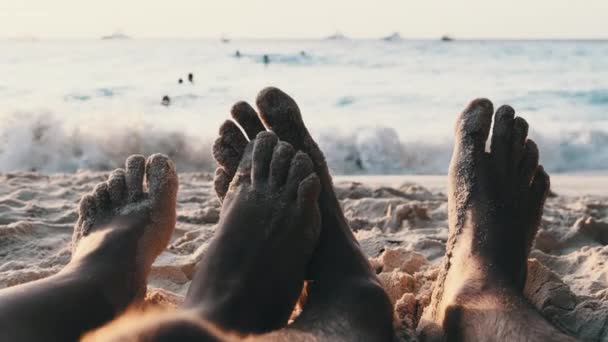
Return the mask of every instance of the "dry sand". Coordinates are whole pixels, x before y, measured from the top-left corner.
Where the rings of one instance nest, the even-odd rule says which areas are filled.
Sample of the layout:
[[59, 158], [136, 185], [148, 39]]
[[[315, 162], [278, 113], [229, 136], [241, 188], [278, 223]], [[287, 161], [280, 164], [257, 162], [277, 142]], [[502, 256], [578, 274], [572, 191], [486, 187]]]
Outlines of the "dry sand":
[[[422, 309], [429, 299], [431, 285], [436, 273], [436, 267], [444, 254], [447, 237], [447, 206], [445, 192], [445, 176], [367, 176], [363, 177], [337, 177], [336, 182], [337, 191], [352, 228], [395, 305], [395, 317], [399, 332], [406, 332], [415, 326]], [[608, 341], [608, 175], [552, 176], [555, 196], [548, 200], [542, 224], [529, 263], [529, 275], [525, 293], [532, 304], [556, 325], [586, 341]], [[107, 177], [107, 173], [80, 172], [66, 175], [46, 175], [34, 173], [0, 174], [0, 288], [19, 284], [53, 274], [69, 261], [72, 227], [77, 218], [76, 207], [81, 196]], [[210, 174], [181, 174], [178, 201], [178, 222], [171, 245], [154, 264], [150, 282], [149, 301], [173, 307], [180, 302], [187, 291], [196, 262], [203, 256], [219, 216], [219, 203], [215, 197]]]

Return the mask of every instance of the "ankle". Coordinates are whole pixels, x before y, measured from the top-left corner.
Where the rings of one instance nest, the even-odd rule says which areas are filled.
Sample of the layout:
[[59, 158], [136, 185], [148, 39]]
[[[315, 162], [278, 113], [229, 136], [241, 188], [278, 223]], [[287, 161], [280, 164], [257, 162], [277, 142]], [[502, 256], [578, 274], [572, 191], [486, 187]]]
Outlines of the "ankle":
[[74, 281], [79, 281], [84, 283], [89, 287], [97, 289], [115, 309], [118, 312], [122, 311], [132, 304], [142, 300], [145, 296], [146, 291], [145, 278], [145, 274], [136, 270], [132, 265], [128, 265], [124, 260], [112, 262], [112, 261], [96, 257], [94, 253], [90, 253], [74, 259], [60, 271], [58, 275]]

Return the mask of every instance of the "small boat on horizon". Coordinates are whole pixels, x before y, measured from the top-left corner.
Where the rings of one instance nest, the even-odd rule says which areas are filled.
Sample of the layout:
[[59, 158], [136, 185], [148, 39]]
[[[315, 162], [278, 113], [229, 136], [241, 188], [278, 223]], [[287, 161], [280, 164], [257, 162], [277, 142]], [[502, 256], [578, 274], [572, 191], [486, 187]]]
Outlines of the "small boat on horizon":
[[400, 32], [395, 32], [391, 34], [382, 38], [382, 40], [390, 42], [395, 41], [399, 41], [403, 39], [399, 33]]
[[326, 40], [344, 40], [348, 38], [345, 35], [338, 31], [339, 32], [334, 33], [334, 34], [329, 36], [324, 39]]
[[101, 39], [104, 40], [122, 40], [129, 39], [131, 38], [127, 35], [121, 32], [117, 31], [110, 35], [102, 36]]
[[450, 42], [454, 40], [453, 38], [447, 35], [443, 35], [441, 38], [441, 41], [446, 42]]

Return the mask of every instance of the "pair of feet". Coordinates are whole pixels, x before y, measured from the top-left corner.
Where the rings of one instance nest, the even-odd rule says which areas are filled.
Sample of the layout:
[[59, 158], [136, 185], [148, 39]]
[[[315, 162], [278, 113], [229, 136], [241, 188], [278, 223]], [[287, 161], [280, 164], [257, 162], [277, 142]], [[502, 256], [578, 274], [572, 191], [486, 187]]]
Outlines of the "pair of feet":
[[[216, 324], [225, 329], [245, 333], [260, 333], [277, 329], [286, 325], [305, 280], [309, 280], [309, 302], [324, 306], [327, 296], [334, 291], [360, 289], [378, 298], [379, 336], [392, 337], [391, 305], [348, 226], [334, 192], [330, 175], [322, 153], [307, 131], [295, 101], [276, 88], [267, 88], [257, 98], [258, 113], [246, 103], [236, 103], [231, 112], [246, 134], [232, 121], [228, 120], [222, 126], [213, 153], [220, 166], [216, 172], [215, 189], [223, 204], [217, 231], [205, 256], [199, 265], [185, 301], [185, 308], [195, 310], [200, 317]], [[142, 157], [131, 157], [127, 162], [127, 170], [118, 170], [81, 202], [80, 217], [75, 233], [75, 250], [72, 263], [97, 265], [111, 259], [119, 244], [106, 237], [108, 231], [129, 232], [130, 259], [118, 265], [113, 265], [114, 273], [124, 275], [119, 284], [134, 284], [130, 291], [120, 291], [125, 286], [109, 286], [105, 291], [118, 310], [122, 310], [145, 293], [145, 280], [152, 262], [162, 248], [147, 248], [150, 243], [165, 246], [174, 227], [177, 180], [174, 167], [166, 157], [156, 155], [149, 158], [164, 166], [161, 173], [150, 161], [145, 165]], [[129, 214], [137, 218], [129, 221], [130, 226], [122, 229]], [[368, 308], [359, 304], [360, 317]], [[167, 217], [163, 222], [158, 219], [163, 215]], [[308, 319], [305, 313], [300, 321]], [[273, 131], [266, 131], [265, 125]]]
[[[390, 304], [347, 225], [332, 186], [331, 178], [322, 154], [305, 127], [296, 103], [277, 88], [267, 88], [257, 98], [258, 113], [246, 103], [237, 103], [232, 110], [232, 115], [246, 133], [247, 138], [233, 121], [224, 122], [213, 153], [221, 167], [216, 171], [215, 188], [223, 203], [220, 223], [215, 239], [199, 268], [187, 297], [186, 306], [197, 310], [203, 318], [213, 321], [225, 328], [243, 332], [261, 332], [279, 328], [285, 324], [305, 279], [310, 280], [308, 303], [299, 321], [315, 320], [315, 310], [333, 310], [328, 305], [332, 293], [348, 292], [363, 282], [367, 297], [346, 297], [336, 305], [355, 309], [334, 318], [349, 319], [371, 331], [375, 340], [389, 340], [392, 333]], [[444, 326], [446, 310], [467, 296], [493, 288], [509, 288], [520, 292], [525, 280], [526, 259], [540, 220], [543, 205], [549, 186], [549, 178], [538, 164], [538, 151], [534, 143], [527, 139], [527, 124], [508, 107], [501, 107], [496, 113], [490, 154], [484, 150], [492, 122], [493, 106], [488, 100], [475, 100], [461, 115], [456, 126], [456, 141], [449, 177], [449, 210], [450, 234], [446, 258], [435, 287], [431, 304], [425, 311], [420, 332], [424, 335], [428, 326]], [[98, 187], [92, 196], [82, 200], [73, 264], [100, 263], [112, 253], [105, 252], [119, 247], [109, 247], [113, 235], [131, 237], [121, 239], [129, 241], [130, 255], [122, 264], [128, 271], [114, 273], [124, 275], [123, 284], [134, 284], [127, 294], [110, 285], [106, 292], [119, 311], [145, 292], [145, 278], [152, 262], [166, 244], [174, 226], [177, 180], [173, 166], [166, 158], [156, 155], [145, 165], [139, 156], [127, 162], [127, 171], [116, 171], [105, 186]], [[275, 133], [265, 132], [265, 126]], [[370, 320], [370, 306], [374, 312]]]

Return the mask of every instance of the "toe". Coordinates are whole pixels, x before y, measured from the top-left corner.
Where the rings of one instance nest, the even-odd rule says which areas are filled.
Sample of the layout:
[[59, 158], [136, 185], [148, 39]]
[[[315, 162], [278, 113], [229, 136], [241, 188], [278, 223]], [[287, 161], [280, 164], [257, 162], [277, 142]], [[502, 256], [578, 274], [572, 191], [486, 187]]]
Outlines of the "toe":
[[537, 146], [535, 142], [531, 140], [527, 140], [524, 147], [524, 155], [521, 163], [520, 170], [520, 177], [522, 184], [521, 183], [522, 188], [527, 189], [530, 187], [532, 181], [538, 167], [539, 157], [539, 151]]
[[212, 154], [218, 165], [225, 169], [229, 175], [233, 176], [236, 171], [239, 163], [242, 156], [242, 151], [236, 150], [227, 144], [224, 137], [220, 136], [215, 141], [212, 148]]
[[126, 173], [124, 169], [115, 169], [111, 174], [108, 181], [108, 188], [111, 204], [115, 208], [122, 206], [125, 202], [127, 194], [126, 181]]
[[484, 153], [486, 141], [488, 137], [491, 125], [493, 110], [493, 105], [488, 99], [476, 99], [470, 103], [466, 109], [461, 114], [456, 126], [456, 139], [455, 146], [460, 152], [472, 155], [479, 155]]
[[[276, 133], [280, 140], [284, 141], [292, 145], [294, 149], [307, 153], [313, 161], [314, 169], [321, 181], [324, 194], [334, 197], [331, 177], [324, 155], [310, 135], [304, 123], [298, 106], [292, 98], [279, 89], [273, 87], [269, 87], [262, 90], [257, 96], [256, 103], [262, 120], [269, 129]], [[329, 202], [335, 202], [333, 198]]]
[[292, 193], [296, 196], [301, 181], [313, 173], [313, 165], [311, 160], [308, 155], [300, 151], [298, 151], [292, 160], [290, 167], [286, 184], [286, 190], [288, 193]]
[[297, 195], [298, 195], [298, 202], [301, 208], [308, 207], [312, 205], [316, 205], [320, 192], [321, 187], [319, 179], [316, 174], [312, 173], [300, 182]]
[[214, 144], [213, 149], [213, 155], [216, 160], [224, 169], [229, 175], [234, 175], [238, 166], [244, 150], [248, 142], [247, 140], [237, 125], [232, 120], [227, 120], [220, 126], [219, 135]]
[[255, 110], [246, 102], [241, 102], [236, 103], [231, 110], [231, 115], [245, 131], [249, 139], [253, 141], [259, 132], [265, 131], [265, 128], [258, 116]]
[[161, 212], [168, 215], [175, 212], [176, 198], [178, 187], [178, 176], [174, 164], [167, 156], [160, 154], [154, 154], [147, 159], [146, 164], [146, 183], [149, 197], [152, 202], [152, 206], [155, 212]]
[[216, 169], [214, 180], [214, 188], [220, 202], [223, 202], [230, 185], [232, 178], [228, 174], [223, 168], [220, 167]]
[[280, 189], [286, 182], [291, 162], [295, 154], [294, 148], [288, 143], [283, 141], [279, 141], [274, 150], [272, 160], [270, 164], [270, 171], [269, 182], [271, 189], [276, 191]]
[[277, 88], [269, 87], [262, 90], [258, 95], [256, 102], [258, 108], [262, 119], [267, 126], [278, 135], [280, 139], [293, 145], [296, 149], [300, 150], [304, 149], [305, 137], [309, 134], [303, 122], [299, 108], [294, 100], [288, 95]]
[[493, 131], [492, 138], [492, 150], [494, 147], [499, 148], [505, 148], [504, 145], [510, 144], [511, 140], [513, 127], [514, 123], [515, 113], [514, 109], [508, 105], [503, 105], [497, 110], [495, 115]]
[[520, 117], [514, 118], [513, 144], [517, 144], [523, 146], [526, 140], [528, 133], [529, 126], [527, 122], [524, 118]]
[[141, 155], [132, 155], [127, 159], [126, 164], [126, 173], [125, 178], [127, 190], [127, 197], [130, 202], [136, 201], [142, 198], [143, 194], [143, 182], [145, 171], [145, 157]]
[[550, 190], [550, 178], [542, 166], [537, 166], [530, 188], [530, 194], [529, 196], [530, 200], [527, 205], [531, 219], [532, 229], [526, 232], [526, 244], [528, 248], [528, 252], [532, 244], [541, 222], [545, 201]]
[[[485, 144], [489, 133], [493, 111], [493, 105], [488, 99], [478, 99], [471, 102], [460, 116], [456, 124], [454, 149], [449, 169], [449, 180], [448, 187], [453, 196], [458, 199], [458, 202], [466, 200], [467, 196], [475, 186], [476, 180], [481, 173], [480, 165], [485, 164]], [[464, 206], [464, 203], [458, 204]]]
[[528, 124], [525, 119], [517, 116], [514, 120], [513, 134], [511, 151], [512, 151], [511, 155], [513, 167], [518, 167], [521, 161], [525, 154], [525, 144], [528, 133]]
[[251, 177], [252, 161], [253, 153], [254, 141], [251, 141], [246, 147], [233, 180], [231, 183], [231, 186], [234, 187], [238, 186], [242, 184], [251, 184]]
[[79, 215], [82, 220], [87, 220], [91, 219], [95, 216], [96, 212], [95, 201], [94, 196], [91, 194], [87, 194], [81, 198], [79, 205]]
[[542, 208], [550, 189], [550, 178], [541, 165], [536, 168], [533, 179], [531, 185], [531, 197], [533, 202], [531, 207], [538, 211], [542, 214]]
[[266, 183], [267, 182], [270, 170], [270, 164], [272, 157], [274, 148], [279, 140], [273, 132], [260, 132], [254, 140], [252, 171], [252, 179], [253, 185]]
[[318, 201], [321, 190], [321, 184], [318, 177], [314, 172], [300, 182], [297, 192], [297, 201], [298, 207], [303, 215], [303, 220], [309, 220], [311, 229], [309, 232], [312, 239], [316, 241], [318, 239], [320, 232], [320, 214]]
[[93, 192], [93, 194], [96, 210], [98, 215], [103, 215], [109, 212], [112, 208], [111, 204], [108, 184], [105, 182], [97, 184]]
[[512, 137], [515, 112], [513, 108], [507, 105], [503, 105], [497, 110], [495, 115], [494, 124], [491, 142], [491, 151], [495, 165], [495, 171], [498, 175], [500, 180], [506, 179], [507, 175], [506, 171], [512, 143]]
[[77, 241], [81, 237], [87, 235], [92, 225], [97, 212], [95, 204], [95, 197], [91, 194], [87, 194], [81, 198], [79, 206], [79, 217], [78, 224], [81, 226], [75, 230], [75, 235], [72, 241]]

